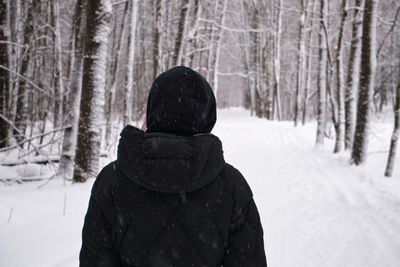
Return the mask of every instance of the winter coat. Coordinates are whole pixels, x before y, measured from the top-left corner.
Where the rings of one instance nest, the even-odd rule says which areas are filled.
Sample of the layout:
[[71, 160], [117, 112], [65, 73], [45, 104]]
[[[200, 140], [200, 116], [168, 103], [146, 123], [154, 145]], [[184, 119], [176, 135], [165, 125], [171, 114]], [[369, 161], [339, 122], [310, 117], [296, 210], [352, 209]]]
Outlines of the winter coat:
[[[264, 251], [263, 232], [258, 212], [249, 186], [239, 171], [224, 161], [221, 141], [209, 132], [214, 124], [212, 116], [203, 114], [215, 114], [215, 101], [208, 113], [203, 109], [214, 97], [211, 90], [211, 97], [207, 100], [206, 94], [199, 94], [205, 102], [197, 105], [199, 117], [192, 126], [182, 122], [183, 131], [175, 132], [182, 121], [176, 120], [175, 111], [163, 116], [173, 120], [166, 124], [164, 119], [157, 123], [157, 116], [151, 119], [152, 111], [161, 105], [150, 106], [146, 113], [152, 127], [146, 133], [131, 126], [125, 127], [121, 134], [117, 160], [104, 167], [98, 176], [93, 186], [83, 229], [83, 240], [80, 255], [80, 266], [98, 266], [177, 267], [232, 267], [236, 266], [257, 267], [266, 267], [266, 260]], [[196, 84], [203, 77], [189, 69], [181, 67], [171, 70], [184, 77], [189, 73]], [[209, 86], [207, 82], [206, 86], [197, 87], [195, 91], [207, 91]], [[174, 81], [180, 80], [175, 76], [171, 75]], [[148, 101], [155, 100], [153, 95]], [[188, 116], [198, 116], [193, 113]], [[158, 132], [161, 127], [164, 132]], [[197, 98], [192, 96], [191, 101]], [[189, 88], [194, 87], [188, 83]]]

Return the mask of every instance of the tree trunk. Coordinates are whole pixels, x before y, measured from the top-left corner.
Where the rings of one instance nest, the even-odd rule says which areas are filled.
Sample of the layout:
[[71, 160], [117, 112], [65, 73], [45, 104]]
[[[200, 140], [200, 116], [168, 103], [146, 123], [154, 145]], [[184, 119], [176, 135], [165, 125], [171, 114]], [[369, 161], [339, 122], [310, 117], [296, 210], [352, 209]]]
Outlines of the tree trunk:
[[364, 163], [366, 159], [368, 140], [368, 131], [370, 116], [370, 108], [374, 85], [376, 62], [376, 32], [377, 10], [378, 0], [366, 0], [365, 5], [363, 19], [363, 25], [362, 48], [361, 53], [362, 53], [359, 94], [358, 101], [357, 118], [352, 157], [353, 162], [357, 165]]
[[361, 48], [362, 26], [362, 11], [363, 5], [364, 0], [355, 0], [355, 6], [356, 8], [354, 12], [352, 28], [352, 38], [349, 59], [348, 75], [345, 90], [345, 150], [352, 149], [353, 143], [355, 126], [356, 116], [356, 101], [355, 97], [358, 90], [360, 65], [361, 57]]
[[395, 162], [396, 156], [397, 145], [400, 134], [400, 78], [399, 80], [396, 91], [396, 99], [394, 109], [395, 120], [394, 121], [394, 128], [391, 139], [390, 149], [386, 168], [384, 176], [388, 177], [392, 177]]
[[[10, 75], [8, 71], [0, 67], [0, 112], [3, 116], [8, 117], [8, 104], [10, 85]], [[7, 20], [10, 16], [9, 11], [10, 11], [9, 3], [8, 5], [7, 0], [0, 0], [0, 40], [6, 40], [10, 41], [10, 36], [9, 26]], [[8, 144], [8, 131], [9, 125], [4, 119], [0, 118], [0, 148], [5, 148]], [[9, 51], [8, 44], [4, 43], [0, 43], [0, 65], [10, 68], [9, 64], [8, 51]]]
[[166, 26], [169, 24], [170, 10], [170, 1], [164, 0], [162, 0], [163, 7], [161, 17], [163, 27], [160, 28], [164, 28], [167, 30], [162, 31], [160, 37], [163, 43], [160, 47], [159, 52], [161, 65], [161, 69], [160, 72], [166, 71], [169, 66], [171, 58], [172, 58], [169, 52], [164, 53], [163, 48], [166, 44], [167, 45], [167, 49], [165, 50], [169, 51], [169, 42], [168, 37], [170, 36], [169, 33], [169, 28], [171, 28]]
[[316, 145], [320, 146], [324, 144], [324, 136], [326, 124], [326, 109], [327, 87], [327, 63], [328, 57], [326, 36], [324, 31], [327, 21], [327, 11], [328, 9], [327, 4], [327, 0], [322, 0], [320, 3], [320, 18], [319, 43], [319, 61], [318, 84], [318, 117], [317, 121], [318, 125], [317, 128]]
[[66, 180], [72, 180], [74, 169], [74, 161], [76, 146], [77, 130], [81, 97], [82, 78], [84, 51], [84, 39], [86, 28], [86, 15], [84, 11], [86, 8], [86, 1], [82, 0], [78, 0], [75, 6], [72, 29], [72, 47], [73, 54], [71, 54], [73, 64], [71, 70], [71, 74], [69, 88], [69, 94], [67, 102], [67, 108], [65, 111], [65, 122], [64, 120], [65, 127], [62, 145], [62, 150], [57, 172], [57, 176], [58, 176]]
[[275, 79], [274, 88], [274, 103], [277, 103], [276, 104], [276, 108], [278, 120], [282, 119], [281, 111], [280, 96], [280, 50], [281, 46], [282, 24], [282, 18], [283, 0], [279, 0], [279, 5], [278, 9], [277, 20], [275, 32], [275, 45], [274, 50], [275, 48], [274, 73], [274, 81]]
[[[245, 73], [247, 74], [247, 82], [248, 88], [246, 94], [249, 104], [250, 112], [252, 117], [255, 113], [255, 92], [253, 92], [253, 89], [250, 74], [250, 45], [249, 34], [247, 33], [243, 33], [240, 38], [241, 44], [243, 47], [243, 61]], [[249, 22], [245, 19], [249, 16], [248, 13], [248, 5], [244, 0], [240, 1], [240, 12], [243, 23], [247, 26]]]
[[[15, 91], [16, 102], [16, 106], [15, 119], [14, 123], [18, 131], [15, 129], [13, 134], [15, 138], [18, 143], [22, 141], [25, 137], [24, 135], [27, 127], [28, 111], [28, 99], [29, 87], [26, 79], [20, 78], [17, 87]], [[25, 48], [22, 57], [21, 67], [19, 72], [22, 77], [28, 78], [29, 67], [31, 55], [31, 39], [33, 32], [33, 25], [32, 4], [28, 1], [24, 6], [27, 12], [27, 16], [24, 22], [24, 26], [23, 37]]]
[[[25, 46], [20, 46], [14, 45], [9, 47], [9, 64], [10, 68], [13, 72], [12, 75], [9, 73], [11, 81], [10, 82], [9, 106], [9, 120], [13, 123], [15, 120], [17, 109], [18, 83], [19, 79], [21, 79], [19, 75], [20, 71], [20, 60], [23, 53]], [[23, 24], [21, 18], [21, 4], [20, 0], [7, 0], [7, 4], [9, 5], [9, 16], [7, 19], [9, 22], [10, 38], [13, 43], [18, 44], [23, 43], [23, 31], [21, 31]], [[14, 136], [14, 127], [8, 127], [8, 145], [11, 145], [15, 141]]]
[[342, 45], [343, 41], [344, 27], [347, 16], [347, 0], [343, 0], [341, 10], [342, 8], [342, 14], [340, 26], [338, 36], [337, 50], [336, 59], [336, 71], [337, 79], [336, 83], [337, 87], [337, 108], [338, 112], [337, 121], [335, 126], [336, 132], [336, 138], [334, 152], [335, 153], [341, 152], [343, 150], [345, 130], [345, 110], [344, 87], [343, 59], [343, 52]]
[[301, 0], [301, 12], [299, 20], [299, 38], [298, 40], [297, 71], [296, 97], [295, 108], [294, 124], [295, 128], [297, 126], [300, 115], [301, 95], [301, 91], [304, 85], [304, 75], [305, 67], [304, 69], [305, 57], [305, 39], [304, 41], [305, 36], [304, 29], [306, 13], [305, 8], [305, 0]]
[[134, 88], [134, 75], [133, 71], [136, 40], [135, 35], [136, 31], [138, 8], [138, 0], [133, 0], [135, 1], [131, 1], [130, 25], [130, 33], [128, 41], [128, 57], [126, 69], [124, 96], [124, 113], [123, 122], [126, 126], [132, 118], [131, 114], [133, 109], [132, 105], [133, 101], [132, 99], [132, 95]]
[[[213, 70], [214, 68], [214, 73], [213, 84], [214, 94], [217, 101], [218, 98], [218, 88], [219, 82], [218, 75], [220, 59], [221, 43], [223, 38], [224, 30], [225, 29], [221, 28], [220, 27], [217, 37], [216, 43], [215, 64]], [[224, 0], [223, 5], [223, 7], [221, 17], [221, 22], [222, 28], [225, 24], [227, 5], [228, 0]]]
[[155, 79], [161, 70], [161, 60], [162, 54], [161, 45], [162, 23], [162, 12], [164, 1], [162, 0], [156, 0], [155, 5], [155, 25], [156, 25], [154, 33], [153, 59], [154, 64], [153, 71], [153, 80]]
[[190, 51], [190, 54], [185, 57], [185, 66], [190, 66], [188, 67], [193, 68], [193, 62], [196, 52], [195, 52], [197, 48], [197, 41], [196, 39], [198, 35], [199, 21], [201, 14], [200, 15], [201, 10], [201, 6], [200, 5], [199, 0], [194, 0], [193, 5], [194, 11], [188, 34], [188, 39], [186, 45], [186, 49]]
[[[248, 75], [251, 95], [250, 94], [252, 104], [254, 105], [253, 109], [254, 115], [261, 117], [260, 102], [260, 96], [257, 91], [257, 86], [259, 86], [259, 82], [257, 81], [258, 65], [258, 50], [259, 42], [258, 37], [256, 32], [249, 32], [249, 63], [248, 68], [249, 66], [249, 71]], [[251, 18], [250, 28], [256, 28], [259, 22], [258, 11], [257, 7], [254, 3], [250, 8], [249, 16], [251, 14]]]
[[182, 0], [181, 8], [180, 13], [178, 25], [178, 29], [176, 39], [174, 52], [173, 59], [173, 63], [172, 61], [173, 66], [177, 66], [182, 64], [182, 56], [183, 44], [185, 36], [185, 32], [187, 17], [189, 0]]
[[129, 11], [129, 2], [126, 2], [125, 5], [122, 19], [122, 23], [120, 32], [117, 40], [115, 60], [113, 67], [112, 73], [111, 84], [106, 93], [107, 94], [106, 101], [105, 109], [106, 127], [105, 134], [106, 148], [109, 148], [111, 135], [113, 126], [112, 123], [113, 108], [117, 86], [118, 81], [121, 67], [123, 61], [123, 57], [126, 56], [122, 51], [122, 43], [125, 39], [126, 33], [126, 26], [129, 25], [128, 17], [127, 15]]
[[306, 121], [307, 115], [308, 100], [309, 96], [309, 92], [311, 88], [312, 72], [313, 64], [312, 66], [313, 58], [313, 54], [314, 26], [314, 16], [317, 12], [317, 7], [318, 1], [314, 0], [313, 4], [312, 13], [310, 16], [310, 30], [308, 36], [309, 44], [308, 42], [307, 57], [307, 72], [306, 76], [307, 78], [304, 95], [303, 113], [302, 116], [302, 124], [304, 125]]
[[54, 70], [55, 81], [54, 88], [55, 92], [54, 111], [54, 127], [58, 128], [61, 123], [63, 111], [62, 109], [63, 105], [63, 98], [64, 90], [63, 73], [62, 50], [60, 25], [59, 21], [60, 13], [59, 4], [59, 0], [52, 0], [52, 7], [53, 13], [52, 15], [54, 19], [53, 23], [54, 27], [54, 50], [55, 54], [54, 55], [56, 62]]
[[74, 182], [83, 182], [97, 174], [101, 143], [101, 131], [104, 112], [104, 99], [106, 68], [107, 46], [109, 27], [109, 21], [111, 13], [111, 8], [109, 0], [88, 0], [87, 2], [85, 43], [84, 48], [85, 54], [84, 58], [82, 84], [82, 95], [80, 107], [80, 119], [79, 119], [77, 148], [75, 162], [74, 176], [73, 178]]
[[[210, 48], [208, 49], [207, 58], [207, 65], [206, 70], [207, 68], [206, 80], [211, 84], [213, 84], [212, 78], [213, 78], [212, 72], [213, 70], [213, 63], [214, 57], [213, 57], [215, 46], [215, 40], [214, 42], [215, 37], [215, 33], [217, 30], [215, 23], [211, 22], [211, 26], [209, 29], [209, 33], [207, 34], [211, 37], [209, 37]], [[212, 19], [216, 22], [217, 20], [217, 10], [219, 10], [219, 0], [216, 0], [215, 6], [217, 7], [214, 10]]]

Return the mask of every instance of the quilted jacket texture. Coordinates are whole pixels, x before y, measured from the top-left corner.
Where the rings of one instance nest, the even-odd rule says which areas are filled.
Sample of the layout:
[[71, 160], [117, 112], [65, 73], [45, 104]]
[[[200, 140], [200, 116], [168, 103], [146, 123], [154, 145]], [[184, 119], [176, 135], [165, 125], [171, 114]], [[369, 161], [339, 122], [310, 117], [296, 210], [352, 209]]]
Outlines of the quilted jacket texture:
[[[197, 95], [201, 97], [195, 107], [199, 109], [197, 122], [190, 127], [183, 121], [184, 130], [179, 135], [179, 117], [175, 122], [176, 110], [165, 115], [172, 123], [160, 120], [161, 126], [154, 117], [152, 129], [146, 132], [127, 125], [122, 132], [118, 148], [117, 160], [104, 167], [98, 176], [93, 186], [83, 229], [83, 240], [80, 256], [80, 267], [90, 266], [185, 267], [240, 267], [266, 267], [266, 261], [263, 239], [263, 232], [258, 212], [249, 186], [240, 172], [224, 161], [221, 141], [210, 132], [215, 122], [215, 99], [207, 82], [200, 87], [196, 87], [188, 81], [185, 94], [192, 89], [194, 93], [189, 101], [195, 102]], [[172, 83], [179, 81], [178, 86], [189, 75], [196, 85], [203, 77], [188, 68], [179, 67], [172, 70]], [[156, 109], [161, 105], [154, 105], [147, 113], [147, 117]], [[185, 102], [185, 109], [194, 107]], [[206, 90], [202, 94], [196, 94], [198, 90]], [[210, 99], [214, 101], [214, 107], [210, 107]], [[162, 107], [168, 113], [168, 104]], [[188, 112], [189, 116], [196, 116], [194, 112]], [[159, 85], [166, 81], [155, 80]], [[175, 96], [171, 93], [172, 97], [180, 97], [179, 92]]]

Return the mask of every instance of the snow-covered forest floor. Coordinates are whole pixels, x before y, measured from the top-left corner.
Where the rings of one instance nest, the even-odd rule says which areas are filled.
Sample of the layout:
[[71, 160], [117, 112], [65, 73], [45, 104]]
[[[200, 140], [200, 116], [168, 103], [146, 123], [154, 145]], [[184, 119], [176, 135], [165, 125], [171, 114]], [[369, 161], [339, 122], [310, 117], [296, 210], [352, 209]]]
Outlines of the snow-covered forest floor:
[[[244, 175], [251, 186], [260, 212], [264, 230], [266, 251], [269, 267], [326, 267], [331, 266], [400, 267], [400, 158], [397, 159], [393, 178], [383, 178], [390, 138], [393, 125], [390, 116], [377, 117], [372, 125], [367, 163], [359, 168], [348, 164], [349, 154], [332, 154], [334, 139], [327, 139], [324, 148], [314, 149], [316, 123], [310, 123], [303, 127], [294, 128], [292, 122], [273, 122], [248, 116], [248, 112], [241, 109], [219, 110], [219, 119], [213, 133], [222, 139], [226, 161], [237, 167]], [[77, 266], [80, 246], [80, 236], [93, 178], [89, 183], [63, 186], [62, 181], [55, 180], [40, 188], [44, 181], [10, 185], [0, 184], [0, 266], [10, 267], [27, 266]], [[24, 172], [14, 167], [0, 167], [0, 177], [10, 177]], [[40, 167], [32, 165], [28, 168], [34, 173], [40, 171]], [[102, 159], [102, 165], [114, 158], [113, 154], [110, 159]]]

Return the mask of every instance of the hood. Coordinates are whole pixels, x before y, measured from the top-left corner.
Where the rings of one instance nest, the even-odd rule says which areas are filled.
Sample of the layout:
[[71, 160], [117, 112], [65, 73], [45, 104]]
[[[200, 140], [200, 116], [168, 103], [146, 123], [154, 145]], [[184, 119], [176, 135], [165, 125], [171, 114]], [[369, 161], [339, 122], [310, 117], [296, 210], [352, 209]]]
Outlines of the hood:
[[147, 127], [147, 132], [158, 132], [169, 133], [182, 136], [189, 136], [202, 133], [210, 133], [216, 122], [216, 101], [212, 90], [209, 84], [200, 74], [193, 70], [183, 66], [179, 66], [171, 69], [159, 75], [154, 81], [150, 89], [147, 105], [146, 123]]
[[144, 132], [132, 126], [126, 126], [121, 133], [121, 136], [118, 148], [118, 156], [117, 161], [119, 167], [125, 176], [141, 186], [149, 190], [168, 193], [178, 193], [195, 191], [203, 187], [216, 178], [221, 171], [224, 165], [224, 161], [221, 141], [215, 136], [211, 134], [203, 134], [186, 137], [163, 133], [152, 133]]

